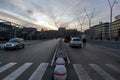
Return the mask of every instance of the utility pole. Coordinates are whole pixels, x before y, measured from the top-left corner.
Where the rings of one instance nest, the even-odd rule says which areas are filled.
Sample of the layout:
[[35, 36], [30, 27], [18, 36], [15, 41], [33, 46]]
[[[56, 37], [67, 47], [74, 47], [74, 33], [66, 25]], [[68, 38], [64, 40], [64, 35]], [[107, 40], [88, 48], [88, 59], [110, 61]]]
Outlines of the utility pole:
[[95, 11], [95, 7], [90, 15], [89, 13], [88, 15], [88, 13], [85, 8], [84, 10], [89, 21], [89, 38], [90, 36], [90, 31], [91, 33], [90, 29], [91, 25], [91, 21], [93, 17]]
[[116, 0], [113, 1], [113, 3], [110, 2], [110, 0], [108, 0], [109, 5], [110, 9], [110, 21], [109, 28], [108, 37], [111, 41], [112, 35], [111, 34], [112, 22], [112, 18], [113, 12], [113, 8], [115, 4], [116, 2], [117, 4]]

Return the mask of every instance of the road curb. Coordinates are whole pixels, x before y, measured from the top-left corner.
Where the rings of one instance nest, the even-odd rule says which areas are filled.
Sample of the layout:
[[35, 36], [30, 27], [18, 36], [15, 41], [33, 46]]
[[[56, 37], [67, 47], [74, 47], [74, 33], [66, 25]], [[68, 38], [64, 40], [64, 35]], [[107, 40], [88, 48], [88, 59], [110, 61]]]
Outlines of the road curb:
[[54, 56], [53, 57], [50, 65], [53, 66], [55, 59], [58, 49], [58, 44], [57, 44], [54, 54]]

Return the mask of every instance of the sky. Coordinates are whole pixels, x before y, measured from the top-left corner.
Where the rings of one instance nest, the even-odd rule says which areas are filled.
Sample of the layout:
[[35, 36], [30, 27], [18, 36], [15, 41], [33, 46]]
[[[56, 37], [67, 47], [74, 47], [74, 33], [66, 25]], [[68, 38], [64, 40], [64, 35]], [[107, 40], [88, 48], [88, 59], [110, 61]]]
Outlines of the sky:
[[[93, 16], [91, 19], [91, 26], [98, 24], [102, 21], [103, 22], [109, 22], [110, 16], [110, 8], [108, 2], [108, 0], [0, 0], [0, 19], [6, 20], [12, 22], [25, 26], [30, 27], [34, 27], [38, 29], [39, 30], [42, 28], [50, 30], [56, 30], [60, 27], [65, 27], [68, 29], [76, 29], [81, 30], [81, 28], [80, 24], [82, 24], [82, 27], [83, 31], [89, 28], [88, 23], [88, 19], [86, 15], [86, 13], [90, 16], [94, 11]], [[113, 21], [115, 16], [120, 15], [120, 0], [116, 0], [116, 2], [113, 8]], [[114, 0], [110, 0], [111, 4], [112, 4]], [[84, 11], [86, 10], [86, 12]]]

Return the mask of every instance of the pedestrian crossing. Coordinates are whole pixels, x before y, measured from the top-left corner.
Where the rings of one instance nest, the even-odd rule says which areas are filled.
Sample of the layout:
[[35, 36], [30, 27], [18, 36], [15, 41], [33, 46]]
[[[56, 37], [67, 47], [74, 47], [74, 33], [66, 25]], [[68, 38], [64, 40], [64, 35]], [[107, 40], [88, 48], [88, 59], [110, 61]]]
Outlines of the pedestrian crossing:
[[116, 80], [116, 79], [110, 76], [110, 75], [97, 65], [95, 64], [90, 64], [91, 67], [97, 72], [106, 80]]
[[9, 63], [0, 68], [0, 73], [1, 73], [6, 70], [10, 68], [11, 67], [17, 63]]
[[[0, 80], [11, 80], [15, 80], [29, 68], [34, 64], [32, 63], [25, 63], [19, 67], [11, 73], [4, 78], [2, 79], [0, 77]], [[42, 80], [42, 78], [48, 66], [48, 63], [41, 63], [34, 72], [28, 80]], [[0, 67], [0, 74], [5, 71], [12, 67], [13, 67], [19, 63], [9, 63]]]
[[31, 63], [26, 63], [12, 73], [2, 80], [14, 80], [18, 77], [28, 68], [33, 64]]
[[[120, 68], [112, 64], [103, 64], [106, 68], [110, 68], [112, 70], [116, 71], [116, 73], [114, 73], [119, 75], [119, 77], [118, 75], [119, 79], [117, 79], [114, 77], [112, 76], [114, 75], [109, 75], [111, 74], [107, 72], [103, 69], [101, 68], [103, 67], [101, 67], [96, 64], [88, 64], [89, 68], [90, 66], [95, 72], [96, 70], [96, 74], [100, 74], [98, 75], [102, 77], [100, 78], [103, 78], [98, 80], [103, 80], [103, 79], [106, 80], [119, 80], [120, 79]], [[73, 66], [79, 79], [80, 80], [93, 80], [93, 79], [93, 78], [89, 75], [93, 73], [87, 73], [87, 72], [81, 64], [73, 64]], [[95, 80], [96, 80], [98, 79], [94, 79]]]
[[81, 64], [73, 64], [73, 66], [78, 76], [79, 80], [92, 80], [88, 74], [82, 66]]
[[104, 64], [109, 67], [115, 71], [119, 73], [120, 73], [120, 68], [117, 67], [111, 64]]
[[44, 74], [46, 69], [47, 69], [48, 65], [48, 63], [41, 63], [38, 67], [30, 78], [29, 80], [41, 80]]
[[[111, 75], [111, 73], [107, 71], [100, 66], [101, 65], [95, 64], [89, 64], [85, 65], [81, 64], [70, 64], [73, 65], [73, 68], [77, 75], [79, 80], [96, 80], [92, 78], [94, 77], [89, 74], [93, 74], [89, 72], [85, 69], [88, 67], [88, 69], [91, 69], [95, 71], [95, 73], [99, 75], [100, 77], [101, 75], [101, 79], [97, 79], [100, 80], [118, 80], [120, 79], [120, 67], [113, 64], [101, 64], [105, 67], [109, 69], [110, 69], [110, 71], [112, 70], [117, 73], [114, 73], [119, 75], [117, 78], [115, 76]], [[22, 64], [23, 65], [20, 65], [12, 71], [7, 75], [4, 76], [6, 77], [2, 77], [2, 79], [1, 78], [1, 74], [4, 74], [4, 72], [9, 70], [13, 67], [19, 64], [20, 63], [10, 62], [11, 63], [3, 64], [0, 68], [0, 80], [15, 80], [19, 80], [18, 78], [22, 76], [20, 75], [24, 76], [26, 75], [22, 75], [25, 71], [26, 73], [29, 68], [34, 66], [34, 63], [27, 62]], [[49, 64], [49, 63], [41, 63], [37, 65], [37, 66], [26, 80], [44, 80], [42, 79], [45, 74], [46, 71], [49, 67], [48, 68]], [[87, 66], [86, 68], [84, 67]], [[51, 73], [50, 75], [52, 75]], [[69, 74], [68, 76], [70, 76]], [[51, 80], [50, 78], [49, 80]], [[118, 78], [119, 76], [119, 79]]]

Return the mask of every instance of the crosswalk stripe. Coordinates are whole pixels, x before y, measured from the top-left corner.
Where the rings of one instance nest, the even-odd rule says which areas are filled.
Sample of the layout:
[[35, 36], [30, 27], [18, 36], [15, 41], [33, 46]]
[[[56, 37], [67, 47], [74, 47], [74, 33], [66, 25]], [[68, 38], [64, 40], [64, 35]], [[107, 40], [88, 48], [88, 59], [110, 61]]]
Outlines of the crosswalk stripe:
[[27, 69], [33, 64], [31, 63], [26, 63], [12, 73], [2, 80], [14, 80], [18, 77]]
[[31, 80], [41, 80], [48, 66], [48, 63], [41, 63], [38, 67], [34, 72], [30, 78], [28, 79]]
[[6, 70], [10, 68], [11, 67], [17, 63], [10, 63], [5, 65], [1, 67], [0, 68], [0, 73], [1, 73]]
[[92, 80], [85, 70], [84, 69], [81, 64], [73, 64], [73, 66], [78, 76], [79, 80]]
[[120, 73], [120, 68], [117, 67], [111, 64], [104, 64], [109, 67], [115, 71], [119, 73]]
[[101, 68], [95, 64], [88, 64], [96, 71], [106, 80], [116, 80], [116, 79], [112, 77], [106, 72]]

